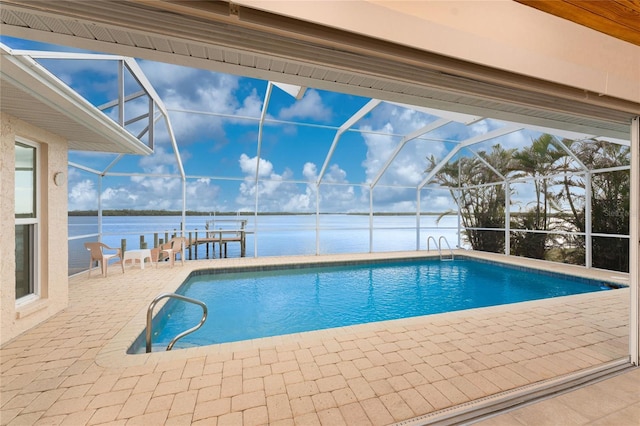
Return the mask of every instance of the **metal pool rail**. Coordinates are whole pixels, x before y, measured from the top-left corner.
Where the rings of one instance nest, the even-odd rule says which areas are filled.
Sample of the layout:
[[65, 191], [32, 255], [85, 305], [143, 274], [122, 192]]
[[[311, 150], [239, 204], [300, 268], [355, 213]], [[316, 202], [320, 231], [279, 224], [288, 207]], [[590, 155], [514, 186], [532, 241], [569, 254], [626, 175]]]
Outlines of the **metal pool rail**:
[[151, 341], [152, 335], [152, 316], [155, 305], [161, 300], [167, 298], [173, 298], [201, 306], [203, 310], [203, 315], [198, 325], [195, 326], [179, 334], [171, 340], [166, 350], [169, 351], [173, 348], [174, 344], [181, 338], [199, 329], [203, 325], [207, 318], [208, 312], [207, 306], [202, 302], [198, 300], [174, 293], [163, 293], [159, 295], [151, 302], [147, 311], [146, 334], [146, 353], [152, 352], [152, 345]]
[[[431, 236], [429, 236], [427, 240], [427, 251], [431, 250], [430, 249], [430, 244], [429, 246], [430, 241], [433, 241], [435, 246], [439, 252], [440, 260], [453, 260], [454, 258], [454, 254], [445, 236], [440, 236], [436, 244], [436, 242], [435, 237]], [[444, 257], [442, 253], [442, 244], [443, 240], [445, 242], [450, 254], [450, 257]]]

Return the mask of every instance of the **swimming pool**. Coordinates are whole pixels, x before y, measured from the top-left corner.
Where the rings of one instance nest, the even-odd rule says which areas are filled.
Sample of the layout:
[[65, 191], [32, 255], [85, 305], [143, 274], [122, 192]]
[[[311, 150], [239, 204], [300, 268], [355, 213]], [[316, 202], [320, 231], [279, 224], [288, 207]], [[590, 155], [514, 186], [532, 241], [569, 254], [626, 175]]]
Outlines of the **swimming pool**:
[[[382, 263], [355, 263], [320, 266], [303, 265], [288, 269], [276, 266], [259, 268], [243, 272], [195, 271], [175, 292], [205, 302], [209, 310], [209, 317], [202, 328], [178, 341], [175, 348], [181, 348], [229, 342], [439, 313], [611, 289], [615, 284], [473, 259], [459, 258], [450, 262], [434, 259], [386, 261]], [[152, 345], [164, 348], [174, 336], [198, 323], [202, 314], [201, 308], [182, 302], [169, 301], [154, 317]], [[128, 352], [133, 353], [144, 352], [144, 332]]]

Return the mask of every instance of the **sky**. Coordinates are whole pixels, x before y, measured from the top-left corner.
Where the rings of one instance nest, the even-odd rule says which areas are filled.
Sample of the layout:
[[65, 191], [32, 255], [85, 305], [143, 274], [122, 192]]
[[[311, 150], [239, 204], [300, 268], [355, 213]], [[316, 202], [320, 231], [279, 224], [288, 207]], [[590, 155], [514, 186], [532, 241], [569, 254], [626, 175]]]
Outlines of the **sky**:
[[[307, 88], [300, 100], [273, 86], [259, 148], [259, 121], [269, 82], [260, 80], [143, 60], [136, 60], [166, 106], [186, 175], [186, 210], [206, 212], [254, 211], [258, 192], [259, 211], [278, 212], [315, 212], [317, 200], [320, 211], [334, 213], [369, 212], [369, 183], [376, 179], [403, 136], [440, 118], [434, 115], [383, 102], [360, 120], [341, 136], [328, 162], [318, 194], [316, 185], [339, 127], [368, 102], [367, 98]], [[148, 156], [126, 155], [113, 164], [117, 154], [69, 151], [69, 161], [100, 171], [110, 166], [108, 174], [99, 185], [97, 175], [70, 166], [68, 176], [69, 210], [96, 210], [101, 192], [103, 209], [143, 209], [182, 210], [182, 185], [175, 153], [164, 120], [159, 120], [155, 128], [154, 153]], [[460, 141], [502, 127], [503, 123], [485, 118], [470, 125], [451, 123], [405, 145], [374, 189], [374, 210], [389, 212], [413, 212], [416, 208], [416, 186], [427, 176], [428, 156], [441, 159]], [[115, 61], [37, 60], [46, 68], [96, 106], [117, 99], [117, 67]], [[456, 207], [447, 190], [432, 188], [421, 193], [421, 211], [445, 211]], [[473, 147], [475, 151], [489, 150], [497, 142], [507, 148], [524, 146], [540, 133], [522, 130]], [[73, 49], [0, 36], [0, 41], [13, 49], [78, 51]], [[147, 100], [140, 99], [126, 104], [125, 117], [130, 118], [145, 112]], [[131, 77], [126, 77], [126, 93], [133, 93], [139, 89]], [[141, 130], [141, 123], [127, 127], [135, 135]], [[119, 111], [112, 109], [105, 114], [115, 117]]]

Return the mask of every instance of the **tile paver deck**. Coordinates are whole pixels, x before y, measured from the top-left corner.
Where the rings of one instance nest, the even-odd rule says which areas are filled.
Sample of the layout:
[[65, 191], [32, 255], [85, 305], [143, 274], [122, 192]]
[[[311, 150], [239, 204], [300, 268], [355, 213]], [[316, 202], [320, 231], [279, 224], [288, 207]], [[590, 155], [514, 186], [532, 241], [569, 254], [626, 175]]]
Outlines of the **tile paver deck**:
[[[381, 425], [405, 421], [440, 410], [619, 359], [628, 353], [628, 296], [627, 289], [354, 326], [328, 330], [148, 354], [128, 355], [124, 352], [144, 328], [147, 304], [159, 293], [174, 290], [194, 269], [223, 266], [318, 261], [319, 257], [226, 259], [186, 262], [184, 266], [149, 268], [127, 268], [125, 275], [114, 272], [107, 277], [81, 275], [70, 278], [70, 304], [66, 310], [1, 347], [1, 424], [250, 424], [362, 424]], [[609, 280], [624, 279], [624, 274], [576, 269], [580, 273]], [[383, 256], [417, 256], [415, 252], [378, 255]], [[326, 261], [344, 257], [322, 256]], [[561, 271], [563, 265], [551, 265]]]

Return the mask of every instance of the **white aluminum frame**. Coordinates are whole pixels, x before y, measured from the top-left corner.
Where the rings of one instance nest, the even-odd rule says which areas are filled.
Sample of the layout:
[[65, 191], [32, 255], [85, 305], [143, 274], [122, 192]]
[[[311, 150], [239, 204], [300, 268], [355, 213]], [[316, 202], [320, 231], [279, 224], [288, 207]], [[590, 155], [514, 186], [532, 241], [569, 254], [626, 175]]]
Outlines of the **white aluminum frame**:
[[[138, 140], [148, 133], [149, 145], [153, 147], [155, 123], [162, 118], [165, 122], [180, 175], [162, 175], [166, 177], [179, 177], [182, 181], [182, 215], [181, 232], [184, 236], [186, 219], [186, 180], [193, 177], [186, 175], [180, 153], [167, 108], [134, 59], [116, 55], [84, 54], [64, 52], [45, 52], [13, 50], [12, 55], [27, 57], [32, 60], [37, 59], [113, 60], [119, 63], [118, 72], [119, 78], [118, 99], [102, 106], [103, 110], [118, 105], [118, 121], [122, 127], [147, 118], [148, 124], [138, 136]], [[639, 221], [640, 199], [640, 164], [639, 160], [640, 132], [640, 118], [636, 117], [630, 125], [630, 141], [606, 138], [608, 142], [630, 146], [631, 151], [630, 272], [631, 306], [630, 313], [630, 361], [637, 366], [640, 359], [638, 316], [639, 312], [640, 252], [640, 225]], [[457, 143], [416, 187], [416, 249], [420, 250], [420, 214], [421, 192], [444, 165], [463, 149], [525, 128], [575, 140], [590, 139], [599, 139], [601, 135], [587, 135], [575, 132], [502, 121], [505, 127], [462, 141], [447, 141]], [[370, 251], [373, 245], [373, 190], [398, 155], [408, 142], [417, 138], [429, 140], [430, 132], [452, 121], [456, 121], [469, 125], [486, 118], [397, 103], [395, 104], [440, 117], [436, 121], [407, 135], [399, 135], [402, 139], [389, 159], [369, 183]], [[381, 100], [371, 99], [368, 103], [336, 129], [336, 133], [316, 182], [316, 252], [319, 253], [319, 217], [320, 211], [319, 194], [323, 179], [334, 152], [343, 134], [348, 131], [361, 119], [381, 104]], [[259, 132], [255, 183], [257, 187], [260, 181], [258, 166], [261, 158], [261, 141], [265, 122], [281, 122], [278, 120], [267, 120], [266, 115], [273, 84], [298, 99], [304, 95], [305, 87], [269, 82], [259, 121]], [[97, 175], [99, 190], [101, 194], [103, 178], [107, 176], [121, 176], [150, 175], [138, 173], [116, 173], [109, 171], [124, 157], [120, 154], [102, 172], [70, 161], [68, 165]], [[149, 96], [149, 107], [148, 112], [124, 122], [126, 102], [144, 95]], [[142, 91], [125, 97], [124, 88], [124, 71], [129, 72], [141, 87]], [[588, 182], [594, 170], [588, 170], [562, 143], [554, 142], [567, 152], [582, 168]], [[587, 267], [591, 265], [590, 222], [587, 218]], [[98, 201], [98, 216], [99, 234], [102, 235], [102, 202], [101, 197]], [[507, 222], [505, 229], [507, 240], [505, 253], [509, 254], [509, 226]], [[259, 191], [256, 191], [255, 205], [256, 225], [259, 206]], [[506, 184], [506, 202], [509, 206], [509, 180], [503, 178]], [[586, 205], [586, 217], [590, 218], [591, 207], [588, 201]], [[254, 255], [257, 255], [258, 239], [254, 238]], [[460, 214], [458, 214], [458, 234], [460, 239]], [[315, 125], [319, 127], [333, 128], [329, 126]], [[238, 118], [255, 119], [251, 117], [234, 117]], [[585, 196], [589, 198], [588, 188]], [[616, 168], [622, 170], [625, 166]]]
[[42, 195], [41, 181], [42, 177], [42, 163], [41, 159], [42, 153], [42, 149], [41, 144], [17, 135], [13, 144], [19, 143], [31, 147], [35, 149], [35, 169], [34, 173], [35, 197], [35, 218], [14, 218], [15, 224], [26, 225], [34, 225], [33, 245], [32, 249], [33, 257], [33, 292], [27, 295], [15, 300], [15, 307], [23, 306], [41, 298], [42, 290], [42, 284], [41, 280], [42, 272], [42, 240], [41, 233]]
[[637, 366], [640, 365], [640, 293], [639, 289], [640, 283], [640, 116], [634, 118], [630, 126], [631, 140], [631, 147], [630, 206], [630, 268], [629, 272], [630, 282], [630, 321], [629, 340], [630, 362]]

